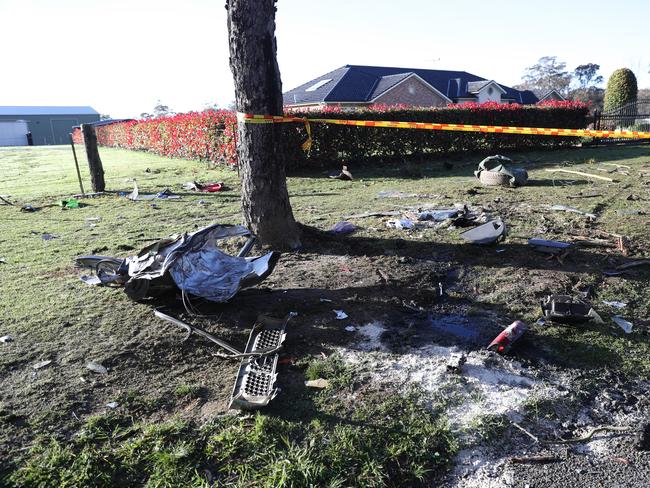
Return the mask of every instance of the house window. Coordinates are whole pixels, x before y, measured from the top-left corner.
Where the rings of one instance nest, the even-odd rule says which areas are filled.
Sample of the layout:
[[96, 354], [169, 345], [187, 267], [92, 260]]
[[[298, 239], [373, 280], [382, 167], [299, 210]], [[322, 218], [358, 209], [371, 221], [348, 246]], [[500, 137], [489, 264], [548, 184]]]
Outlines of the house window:
[[319, 88], [333, 80], [331, 79], [325, 79], [317, 82], [311, 86], [304, 90], [307, 92], [315, 91]]
[[487, 91], [488, 95], [492, 95], [494, 91], [493, 87], [491, 86], [489, 86]]

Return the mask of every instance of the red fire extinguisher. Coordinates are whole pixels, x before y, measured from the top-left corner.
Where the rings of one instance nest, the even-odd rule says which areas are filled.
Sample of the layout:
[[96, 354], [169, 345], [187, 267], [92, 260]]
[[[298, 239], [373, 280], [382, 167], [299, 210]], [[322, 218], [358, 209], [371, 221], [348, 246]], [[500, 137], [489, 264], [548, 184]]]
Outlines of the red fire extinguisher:
[[528, 328], [526, 324], [520, 320], [516, 320], [501, 332], [490, 344], [487, 349], [501, 354], [506, 353], [511, 347], [513, 343], [521, 337]]

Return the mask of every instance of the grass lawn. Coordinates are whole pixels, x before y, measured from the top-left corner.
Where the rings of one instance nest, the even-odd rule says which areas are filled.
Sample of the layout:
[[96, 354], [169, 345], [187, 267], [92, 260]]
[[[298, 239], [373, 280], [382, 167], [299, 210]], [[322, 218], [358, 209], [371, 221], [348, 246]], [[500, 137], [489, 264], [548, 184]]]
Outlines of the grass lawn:
[[[226, 410], [238, 364], [215, 356], [211, 343], [196, 337], [184, 342], [180, 333], [152, 315], [156, 302], [133, 303], [119, 289], [90, 287], [81, 282], [73, 258], [87, 253], [126, 257], [158, 238], [214, 223], [241, 223], [237, 172], [226, 168], [210, 169], [200, 162], [167, 159], [145, 153], [100, 148], [109, 194], [85, 200], [83, 209], [62, 209], [56, 202], [79, 191], [70, 147], [0, 148], [0, 194], [17, 204], [0, 206], [0, 336], [11, 335], [14, 341], [0, 344], [0, 482], [12, 486], [407, 486], [426, 485], [452, 477], [458, 453], [493, 441], [504, 433], [521, 435], [504, 416], [477, 416], [460, 428], [453, 415], [454, 395], [430, 394], [422, 384], [397, 385], [377, 380], [377, 354], [388, 354], [393, 362], [422, 350], [424, 342], [455, 348], [457, 341], [448, 332], [432, 338], [419, 328], [426, 315], [478, 317], [478, 340], [462, 346], [476, 356], [499, 330], [516, 318], [533, 325], [540, 316], [539, 301], [548, 294], [590, 292], [591, 300], [606, 323], [581, 326], [533, 326], [507, 359], [537, 372], [534, 380], [555, 385], [568, 380], [581, 391], [562, 398], [528, 398], [520, 407], [532, 429], [545, 429], [539, 418], [542, 407], [553, 416], [572, 415], [605, 384], [650, 381], [650, 309], [649, 266], [633, 267], [618, 277], [602, 273], [632, 259], [649, 258], [650, 146], [618, 146], [508, 155], [529, 169], [530, 185], [516, 189], [481, 187], [471, 173], [483, 155], [401, 165], [351, 166], [355, 181], [332, 180], [319, 171], [289, 175], [288, 186], [295, 217], [307, 227], [302, 251], [284, 255], [273, 274], [259, 288], [243, 292], [226, 304], [205, 307], [206, 317], [188, 317], [175, 299], [168, 304], [180, 316], [236, 344], [243, 344], [258, 313], [280, 316], [295, 310], [279, 372], [280, 396], [258, 414], [234, 414]], [[349, 215], [365, 212], [451, 207], [458, 202], [503, 218], [509, 226], [508, 240], [497, 248], [466, 245], [455, 228], [405, 230], [387, 229], [384, 216], [350, 220], [360, 227], [352, 236], [337, 238], [318, 233]], [[612, 248], [581, 248], [561, 261], [530, 251], [527, 238], [570, 240], [577, 236], [612, 240], [611, 233], [628, 237], [629, 257]], [[356, 347], [365, 336], [344, 329], [382, 322], [380, 351]], [[182, 199], [132, 202], [118, 194], [131, 191], [134, 177], [142, 194], [171, 189]], [[224, 182], [229, 189], [215, 194], [187, 193], [180, 185], [191, 180]], [[544, 170], [559, 167], [615, 178], [614, 183]], [[322, 377], [331, 381], [325, 391], [305, 389], [304, 379]], [[625, 334], [610, 318], [618, 313], [634, 324], [633, 333]], [[556, 203], [596, 214], [593, 221], [581, 214], [551, 210]], [[105, 376], [84, 368], [89, 360], [99, 362], [110, 370]], [[90, 186], [83, 148], [77, 148], [87, 192]], [[405, 198], [380, 198], [380, 191], [402, 191]], [[335, 320], [331, 309], [345, 309], [350, 320]], [[626, 307], [617, 310], [603, 301], [625, 301]], [[464, 381], [454, 380], [447, 386], [456, 394]], [[37, 213], [20, 212], [20, 205], [39, 207]], [[489, 405], [477, 392], [473, 403]], [[47, 360], [52, 362], [37, 370], [32, 365]]]

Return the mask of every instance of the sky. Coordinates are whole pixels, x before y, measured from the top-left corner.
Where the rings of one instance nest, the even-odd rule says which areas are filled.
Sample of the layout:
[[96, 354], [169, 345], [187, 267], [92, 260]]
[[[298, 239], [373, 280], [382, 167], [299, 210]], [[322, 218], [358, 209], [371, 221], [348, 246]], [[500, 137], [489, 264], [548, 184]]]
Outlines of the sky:
[[[346, 64], [461, 70], [510, 86], [519, 83], [524, 70], [543, 56], [556, 56], [571, 71], [580, 64], [597, 63], [605, 80], [616, 68], [627, 67], [636, 72], [639, 88], [650, 88], [650, 27], [650, 3], [646, 0], [593, 1], [573, 0], [534, 2], [502, 0], [483, 1], [391, 0], [278, 0], [276, 19], [279, 64], [284, 92]], [[0, 0], [0, 105], [88, 105], [114, 118], [137, 117], [144, 112], [151, 112], [159, 100], [176, 112], [200, 110], [211, 104], [226, 107], [235, 99], [229, 65], [225, 0]]]

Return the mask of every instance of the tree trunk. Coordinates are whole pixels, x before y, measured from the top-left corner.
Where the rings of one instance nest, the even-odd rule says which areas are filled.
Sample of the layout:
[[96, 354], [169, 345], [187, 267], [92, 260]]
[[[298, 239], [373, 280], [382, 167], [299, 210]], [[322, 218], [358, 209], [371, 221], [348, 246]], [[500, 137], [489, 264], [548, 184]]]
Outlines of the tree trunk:
[[[286, 185], [285, 156], [281, 146], [282, 130], [279, 124], [248, 124], [239, 122], [237, 148], [242, 188], [242, 206], [246, 223], [253, 233], [257, 235], [261, 242], [279, 248], [296, 248], [300, 246], [299, 230], [293, 216]], [[234, 80], [237, 111], [252, 114], [283, 115], [283, 107], [280, 74], [276, 58], [275, 19], [275, 0], [227, 0], [230, 59], [230, 65]]]
[[83, 135], [85, 148], [90, 172], [91, 181], [91, 185], [94, 192], [101, 192], [105, 190], [105, 186], [103, 166], [99, 155], [96, 135], [94, 127], [88, 124], [83, 124], [81, 128]]

